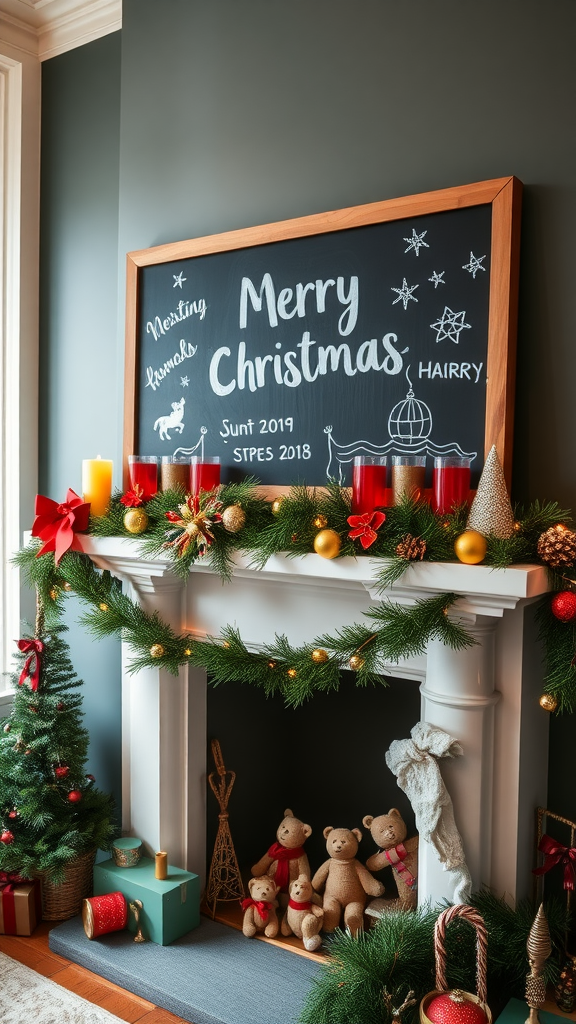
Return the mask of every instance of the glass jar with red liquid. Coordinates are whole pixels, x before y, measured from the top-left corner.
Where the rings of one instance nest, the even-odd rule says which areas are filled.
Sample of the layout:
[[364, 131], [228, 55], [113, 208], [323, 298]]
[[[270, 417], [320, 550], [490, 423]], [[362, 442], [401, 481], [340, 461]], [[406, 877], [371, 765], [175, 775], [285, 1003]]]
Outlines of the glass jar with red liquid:
[[147, 501], [157, 493], [158, 487], [158, 456], [149, 456], [131, 455], [128, 457], [130, 485], [133, 490], [137, 484], [142, 490], [142, 500]]
[[385, 506], [387, 502], [387, 456], [358, 456], [354, 458], [352, 488], [352, 513], [357, 514], [372, 512], [377, 508]]
[[456, 507], [467, 502], [469, 498], [471, 474], [470, 467], [471, 459], [465, 457], [447, 456], [435, 457], [432, 482], [432, 508], [440, 514], [448, 514]]
[[209, 491], [219, 487], [220, 483], [220, 461], [219, 457], [205, 457], [193, 456], [191, 459], [191, 492], [193, 496], [197, 496], [201, 490], [205, 491]]

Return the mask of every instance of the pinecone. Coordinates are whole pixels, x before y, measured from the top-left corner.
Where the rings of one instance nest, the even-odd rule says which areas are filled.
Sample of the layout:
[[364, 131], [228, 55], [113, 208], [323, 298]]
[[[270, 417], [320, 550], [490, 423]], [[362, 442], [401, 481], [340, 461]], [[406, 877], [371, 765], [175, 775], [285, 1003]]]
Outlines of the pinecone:
[[544, 563], [553, 568], [558, 568], [566, 566], [572, 566], [576, 560], [576, 533], [561, 524], [557, 524], [541, 534], [537, 546], [538, 555]]
[[425, 554], [427, 545], [425, 540], [420, 537], [414, 537], [408, 533], [398, 544], [396, 548], [396, 555], [408, 561], [417, 560], [422, 560]]

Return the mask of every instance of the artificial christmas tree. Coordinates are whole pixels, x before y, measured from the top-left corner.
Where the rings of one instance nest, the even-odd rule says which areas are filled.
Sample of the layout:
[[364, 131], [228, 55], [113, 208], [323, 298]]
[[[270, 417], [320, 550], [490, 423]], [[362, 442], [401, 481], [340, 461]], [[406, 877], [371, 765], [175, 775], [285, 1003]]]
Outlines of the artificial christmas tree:
[[[93, 775], [86, 774], [85, 767], [89, 738], [81, 723], [81, 682], [74, 672], [64, 636], [67, 626], [57, 624], [44, 633], [41, 608], [37, 618], [36, 636], [19, 641], [21, 672], [13, 677], [15, 691], [12, 711], [0, 734], [0, 871], [42, 878], [44, 893], [44, 918], [59, 919], [78, 913], [91, 881], [92, 862], [97, 848], [107, 848], [114, 834], [112, 798], [95, 788]], [[58, 890], [65, 897], [58, 909]], [[51, 900], [52, 908], [46, 908], [47, 898]]]

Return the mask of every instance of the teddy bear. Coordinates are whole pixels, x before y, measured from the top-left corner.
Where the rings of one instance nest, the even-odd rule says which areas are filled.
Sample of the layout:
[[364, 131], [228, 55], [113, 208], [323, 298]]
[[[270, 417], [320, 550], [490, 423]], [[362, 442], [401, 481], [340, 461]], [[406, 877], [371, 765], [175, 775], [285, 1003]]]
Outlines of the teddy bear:
[[395, 909], [399, 902], [401, 909], [413, 909], [417, 903], [418, 844], [419, 840], [417, 835], [404, 841], [408, 831], [399, 809], [391, 808], [388, 813], [375, 817], [368, 815], [363, 818], [363, 826], [369, 830], [379, 850], [367, 859], [366, 866], [371, 871], [377, 871], [391, 865], [398, 892], [398, 901], [390, 901], [390, 909]]
[[268, 875], [261, 877], [254, 877], [250, 879], [248, 885], [250, 896], [240, 901], [244, 914], [242, 930], [245, 937], [252, 937], [259, 931], [263, 931], [265, 936], [273, 938], [278, 934], [279, 926], [276, 910], [278, 903], [276, 896], [278, 892], [278, 886]]
[[289, 902], [281, 924], [281, 933], [285, 936], [293, 934], [302, 940], [306, 950], [313, 951], [319, 947], [322, 941], [319, 933], [321, 929], [324, 915], [324, 910], [313, 902], [313, 889], [310, 880], [302, 873], [298, 878], [290, 883], [289, 890]]
[[312, 879], [312, 886], [317, 891], [324, 889], [323, 908], [324, 912], [323, 931], [332, 932], [339, 926], [342, 913], [344, 913], [344, 924], [354, 937], [363, 925], [363, 913], [368, 895], [376, 897], [384, 893], [384, 886], [371, 875], [369, 870], [355, 858], [362, 835], [360, 829], [334, 828], [328, 825], [323, 831], [329, 858], [317, 871]]
[[251, 869], [253, 876], [260, 876], [266, 874], [275, 880], [281, 893], [285, 896], [283, 902], [287, 903], [289, 884], [301, 875], [311, 879], [311, 873], [308, 858], [303, 848], [303, 844], [312, 832], [310, 825], [304, 823], [294, 816], [292, 810], [288, 808], [284, 812], [284, 817], [276, 833], [277, 841], [269, 848], [267, 852]]

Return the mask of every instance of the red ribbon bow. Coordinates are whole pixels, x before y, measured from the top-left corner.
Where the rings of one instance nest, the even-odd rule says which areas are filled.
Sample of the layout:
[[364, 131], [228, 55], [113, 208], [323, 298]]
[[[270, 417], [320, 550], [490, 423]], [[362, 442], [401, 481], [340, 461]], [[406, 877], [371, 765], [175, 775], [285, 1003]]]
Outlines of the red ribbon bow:
[[575, 886], [575, 876], [576, 848], [569, 848], [557, 842], [548, 835], [544, 833], [537, 849], [545, 855], [545, 861], [544, 865], [534, 870], [533, 874], [540, 875], [546, 873], [552, 868], [558, 864], [562, 864], [564, 869], [564, 876], [563, 885], [564, 889], [574, 890]]
[[8, 873], [0, 870], [0, 892], [4, 892], [8, 893], [12, 892], [17, 885], [22, 884], [28, 884], [30, 880], [21, 876], [16, 872]]
[[374, 511], [348, 517], [347, 523], [354, 528], [348, 534], [350, 539], [359, 539], [362, 546], [365, 551], [377, 538], [377, 531], [386, 519], [385, 513]]
[[32, 530], [32, 536], [40, 538], [44, 543], [37, 555], [37, 557], [54, 550], [56, 566], [67, 550], [82, 550], [81, 543], [75, 535], [78, 531], [85, 531], [88, 526], [90, 503], [85, 503], [72, 489], [68, 489], [65, 502], [60, 504], [42, 495], [37, 495], [35, 505], [35, 518]]
[[[31, 681], [30, 686], [32, 691], [36, 692], [39, 687], [41, 664], [41, 655], [44, 649], [44, 645], [42, 641], [34, 639], [22, 639], [17, 642], [18, 649], [24, 653], [31, 652], [26, 660], [19, 678], [19, 685], [22, 686], [28, 677]], [[34, 672], [30, 671], [31, 663], [35, 659]]]
[[245, 911], [252, 906], [256, 907], [258, 913], [262, 921], [266, 922], [268, 918], [269, 910], [271, 903], [267, 901], [257, 901], [249, 897], [240, 901], [242, 909]]

